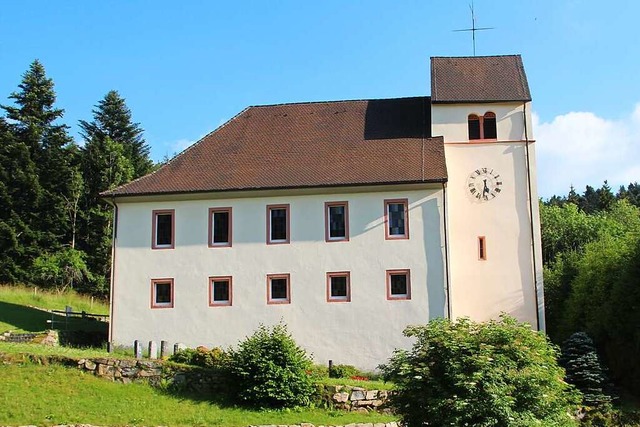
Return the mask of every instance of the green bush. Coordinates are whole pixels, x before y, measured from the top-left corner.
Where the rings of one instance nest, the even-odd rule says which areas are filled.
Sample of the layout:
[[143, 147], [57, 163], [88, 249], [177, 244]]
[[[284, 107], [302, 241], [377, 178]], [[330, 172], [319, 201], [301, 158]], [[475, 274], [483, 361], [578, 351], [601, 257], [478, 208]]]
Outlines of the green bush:
[[333, 365], [329, 372], [329, 378], [350, 378], [354, 376], [364, 376], [361, 371], [354, 366], [350, 365]]
[[169, 360], [173, 362], [215, 369], [214, 368], [224, 369], [228, 360], [228, 355], [221, 349], [216, 347], [210, 350], [205, 347], [199, 347], [195, 349], [187, 349], [181, 350], [169, 357]]
[[312, 380], [318, 380], [325, 379], [330, 377], [328, 367], [325, 365], [314, 364], [306, 371]]
[[237, 350], [231, 350], [229, 356], [229, 371], [231, 382], [237, 386], [237, 395], [241, 402], [257, 407], [268, 407], [272, 408], [281, 407], [306, 406], [310, 403], [311, 396], [314, 390], [311, 378], [306, 372], [312, 368], [311, 358], [294, 341], [284, 324], [279, 324], [269, 328], [261, 325], [255, 333], [240, 343]]
[[531, 330], [529, 325], [519, 323], [513, 318], [504, 315], [499, 322], [476, 323], [464, 318], [454, 322], [443, 319], [435, 320], [424, 326], [407, 327], [403, 335], [417, 339], [411, 350], [397, 350], [387, 364], [380, 367], [386, 380], [392, 380], [396, 385], [396, 391], [391, 398], [391, 405], [408, 427], [425, 425], [442, 426], [573, 426], [576, 422], [572, 416], [580, 400], [579, 393], [562, 380], [564, 372], [556, 362], [557, 350], [542, 334]]

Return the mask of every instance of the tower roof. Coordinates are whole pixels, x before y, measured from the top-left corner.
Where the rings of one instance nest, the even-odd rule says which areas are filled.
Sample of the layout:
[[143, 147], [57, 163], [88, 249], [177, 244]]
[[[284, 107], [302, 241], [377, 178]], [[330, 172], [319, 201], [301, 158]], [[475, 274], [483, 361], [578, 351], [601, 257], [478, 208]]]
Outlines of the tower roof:
[[532, 101], [527, 80], [520, 55], [505, 55], [503, 56], [447, 57], [431, 57], [431, 98], [433, 103], [475, 103], [521, 101]]

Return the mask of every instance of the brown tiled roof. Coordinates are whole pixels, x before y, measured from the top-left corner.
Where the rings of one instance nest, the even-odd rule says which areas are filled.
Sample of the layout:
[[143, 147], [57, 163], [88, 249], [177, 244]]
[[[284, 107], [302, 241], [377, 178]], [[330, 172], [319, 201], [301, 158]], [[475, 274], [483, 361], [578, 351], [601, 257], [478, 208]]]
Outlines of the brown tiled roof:
[[500, 56], [456, 57], [431, 57], [431, 98], [433, 103], [498, 102], [505, 101], [532, 101], [524, 69], [520, 55]]
[[430, 138], [430, 101], [428, 97], [393, 99], [306, 103], [250, 107], [187, 149], [155, 172], [103, 194], [104, 197], [116, 196], [263, 189], [297, 188], [396, 183], [442, 182], [447, 179], [442, 137]]

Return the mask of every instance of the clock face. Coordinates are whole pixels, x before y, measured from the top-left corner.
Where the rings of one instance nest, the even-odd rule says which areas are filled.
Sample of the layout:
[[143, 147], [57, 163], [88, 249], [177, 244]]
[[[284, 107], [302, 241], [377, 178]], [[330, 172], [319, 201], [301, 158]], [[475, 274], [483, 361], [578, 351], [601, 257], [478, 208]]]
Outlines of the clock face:
[[502, 179], [496, 171], [490, 168], [479, 168], [470, 173], [467, 179], [467, 190], [473, 199], [479, 202], [483, 202], [491, 200], [498, 196], [502, 190]]

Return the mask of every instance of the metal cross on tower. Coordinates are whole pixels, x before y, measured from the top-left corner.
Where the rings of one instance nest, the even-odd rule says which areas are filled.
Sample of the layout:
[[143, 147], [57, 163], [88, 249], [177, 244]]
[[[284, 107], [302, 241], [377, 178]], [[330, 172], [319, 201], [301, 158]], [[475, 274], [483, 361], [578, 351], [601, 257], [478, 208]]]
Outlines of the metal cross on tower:
[[469, 31], [472, 32], [473, 50], [473, 56], [476, 56], [476, 47], [475, 32], [477, 31], [494, 29], [494, 27], [476, 27], [476, 23], [474, 10], [473, 1], [469, 6], [471, 11], [472, 23], [472, 28], [453, 30], [455, 32], [465, 32]]

